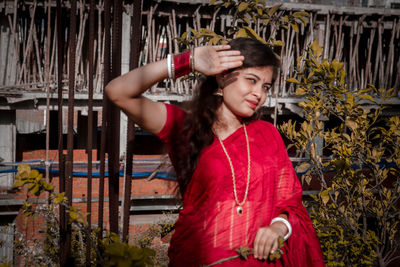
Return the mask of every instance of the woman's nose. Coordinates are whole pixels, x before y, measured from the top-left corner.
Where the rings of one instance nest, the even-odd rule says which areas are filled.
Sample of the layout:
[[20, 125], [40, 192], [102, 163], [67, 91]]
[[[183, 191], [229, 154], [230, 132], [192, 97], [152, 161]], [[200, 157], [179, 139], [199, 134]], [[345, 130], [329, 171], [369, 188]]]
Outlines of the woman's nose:
[[254, 86], [252, 92], [253, 95], [257, 97], [257, 99], [260, 99], [262, 94], [262, 90], [263, 90], [262, 86]]

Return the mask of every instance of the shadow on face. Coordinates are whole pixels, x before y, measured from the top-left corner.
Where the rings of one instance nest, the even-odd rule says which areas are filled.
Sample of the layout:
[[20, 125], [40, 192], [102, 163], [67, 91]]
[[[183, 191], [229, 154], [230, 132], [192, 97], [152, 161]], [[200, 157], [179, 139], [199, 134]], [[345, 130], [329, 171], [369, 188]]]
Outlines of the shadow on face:
[[224, 81], [223, 88], [224, 88], [237, 81], [240, 74], [238, 71], [236, 71], [226, 74], [225, 79], [224, 77]]

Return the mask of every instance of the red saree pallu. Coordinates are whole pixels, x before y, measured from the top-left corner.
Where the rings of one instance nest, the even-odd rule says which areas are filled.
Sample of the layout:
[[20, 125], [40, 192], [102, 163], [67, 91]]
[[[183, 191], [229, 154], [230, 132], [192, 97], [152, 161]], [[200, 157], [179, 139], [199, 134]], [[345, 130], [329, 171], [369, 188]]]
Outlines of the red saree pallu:
[[[325, 266], [320, 245], [308, 214], [302, 203], [302, 189], [288, 156], [283, 142], [278, 132], [272, 124], [264, 121], [253, 121], [246, 127], [249, 142], [251, 165], [249, 187], [246, 201], [243, 205], [243, 214], [238, 214], [233, 188], [232, 175], [229, 163], [217, 138], [212, 143], [201, 151], [197, 166], [185, 194], [183, 208], [175, 225], [175, 232], [172, 237], [169, 250], [170, 266], [200, 266], [207, 265], [228, 257], [239, 255], [234, 251], [242, 247], [253, 248], [254, 239], [259, 228], [269, 226], [272, 219], [283, 213], [287, 214], [293, 230], [291, 235], [282, 249], [284, 253], [281, 259], [270, 262], [256, 260], [252, 255], [245, 261], [238, 258], [224, 262], [218, 266]], [[246, 191], [248, 162], [246, 141], [243, 126], [222, 141], [229, 155], [236, 175], [236, 186], [238, 199], [242, 200]], [[185, 115], [183, 111], [172, 105], [167, 105], [167, 121], [164, 127], [157, 136], [168, 145], [174, 136], [174, 127], [182, 126]], [[174, 156], [170, 155], [173, 163]]]

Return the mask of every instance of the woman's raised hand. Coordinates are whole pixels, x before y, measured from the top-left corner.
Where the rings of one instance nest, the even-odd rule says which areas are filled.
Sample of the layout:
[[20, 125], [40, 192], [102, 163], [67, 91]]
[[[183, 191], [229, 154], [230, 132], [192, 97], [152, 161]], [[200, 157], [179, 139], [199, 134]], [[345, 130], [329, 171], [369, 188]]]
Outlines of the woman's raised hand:
[[240, 53], [240, 51], [234, 50], [230, 50], [231, 47], [228, 45], [219, 45], [217, 46], [204, 46], [195, 48], [194, 56], [195, 70], [207, 76], [211, 76], [216, 75], [225, 71], [229, 69], [240, 67], [243, 63], [244, 57]]

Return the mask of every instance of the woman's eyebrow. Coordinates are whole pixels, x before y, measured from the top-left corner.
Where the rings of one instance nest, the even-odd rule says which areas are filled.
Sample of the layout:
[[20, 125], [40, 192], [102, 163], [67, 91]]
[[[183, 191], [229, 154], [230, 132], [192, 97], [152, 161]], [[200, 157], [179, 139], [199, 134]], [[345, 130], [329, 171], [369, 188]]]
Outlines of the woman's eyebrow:
[[251, 73], [245, 73], [248, 75], [254, 76], [257, 80], [261, 80], [261, 78], [255, 74]]
[[[261, 80], [261, 78], [255, 74], [251, 73], [247, 73], [245, 74], [250, 75], [254, 77], [258, 80]], [[272, 86], [272, 83], [270, 82], [265, 82], [266, 79], [263, 80], [264, 84], [266, 84]]]

